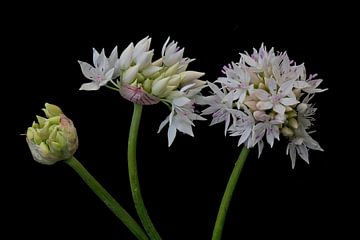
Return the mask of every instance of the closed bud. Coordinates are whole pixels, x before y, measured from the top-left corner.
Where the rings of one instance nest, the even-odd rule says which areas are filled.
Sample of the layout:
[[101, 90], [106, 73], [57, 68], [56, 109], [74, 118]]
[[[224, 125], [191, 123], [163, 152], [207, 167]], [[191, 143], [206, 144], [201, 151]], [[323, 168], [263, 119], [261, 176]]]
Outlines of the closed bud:
[[294, 118], [292, 118], [288, 120], [288, 124], [291, 128], [296, 129], [297, 129], [299, 125], [298, 124], [297, 120]]
[[152, 94], [156, 96], [157, 96], [163, 93], [166, 89], [167, 83], [168, 85], [169, 77], [165, 78], [159, 80], [153, 84], [152, 89]]
[[304, 113], [308, 107], [307, 104], [303, 103], [299, 103], [301, 104], [299, 104], [298, 103], [297, 110], [299, 113]]
[[64, 115], [59, 107], [51, 104], [45, 104], [45, 109], [43, 109], [47, 117], [47, 118], [37, 116], [39, 123], [28, 128], [26, 135], [26, 140], [33, 156], [34, 160], [40, 163], [50, 165], [55, 163], [58, 161], [70, 158], [75, 152], [78, 146], [78, 140], [76, 130], [71, 120]]
[[285, 128], [284, 126], [281, 130], [281, 133], [286, 137], [290, 137], [294, 135], [294, 131], [289, 128], [285, 126]]

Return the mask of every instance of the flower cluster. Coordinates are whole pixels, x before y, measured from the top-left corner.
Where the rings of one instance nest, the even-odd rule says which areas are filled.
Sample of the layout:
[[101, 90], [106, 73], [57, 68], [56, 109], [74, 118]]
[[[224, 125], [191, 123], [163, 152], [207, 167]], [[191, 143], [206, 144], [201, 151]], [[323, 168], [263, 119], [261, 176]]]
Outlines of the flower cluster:
[[169, 37], [163, 46], [161, 58], [155, 61], [152, 60], [155, 51], [150, 49], [151, 38], [147, 37], [135, 44], [130, 43], [126, 49], [118, 56], [117, 47], [115, 47], [108, 59], [103, 49], [100, 53], [93, 49], [93, 66], [87, 63], [79, 61], [83, 73], [85, 77], [91, 80], [91, 83], [86, 83], [81, 86], [80, 90], [97, 90], [102, 86], [106, 86], [117, 89], [122, 97], [137, 104], [146, 105], [150, 105], [155, 104], [161, 101], [171, 108], [171, 113], [160, 125], [159, 131], [169, 122], [168, 135], [169, 147], [175, 138], [177, 130], [187, 134], [193, 136], [192, 128], [194, 120], [206, 120], [195, 112], [194, 105], [201, 90], [205, 87], [206, 81], [199, 80], [205, 73], [194, 71], [187, 71], [188, 64], [195, 59], [183, 58], [184, 48], [180, 49], [175, 41], [170, 42]]
[[46, 103], [43, 111], [45, 112], [46, 118], [40, 116], [36, 116], [38, 123], [34, 121], [31, 127], [27, 128], [26, 139], [34, 159], [35, 160], [40, 163], [50, 165], [55, 163], [58, 161], [70, 158], [74, 154], [78, 147], [78, 142], [77, 133], [72, 121], [63, 114], [60, 108], [55, 105]]
[[311, 126], [316, 109], [310, 102], [314, 94], [327, 90], [318, 88], [322, 80], [313, 75], [307, 77], [304, 64], [298, 65], [289, 60], [287, 53], [275, 53], [273, 48], [268, 52], [263, 44], [257, 52], [256, 48], [251, 55], [247, 53], [241, 55], [240, 61], [224, 67], [223, 72], [226, 76], [218, 78], [215, 82], [221, 85], [207, 82], [213, 94], [206, 97], [201, 97], [201, 103], [209, 105], [202, 114], [212, 114], [212, 120], [211, 125], [225, 121], [225, 134], [228, 133], [232, 136], [240, 136], [238, 144], [251, 148], [257, 145], [260, 157], [264, 144], [264, 140], [272, 147], [275, 139], [279, 140], [281, 135], [288, 139], [287, 154], [290, 154], [293, 169], [297, 154], [308, 163], [308, 149], [322, 150], [319, 144], [310, 136], [308, 131]]

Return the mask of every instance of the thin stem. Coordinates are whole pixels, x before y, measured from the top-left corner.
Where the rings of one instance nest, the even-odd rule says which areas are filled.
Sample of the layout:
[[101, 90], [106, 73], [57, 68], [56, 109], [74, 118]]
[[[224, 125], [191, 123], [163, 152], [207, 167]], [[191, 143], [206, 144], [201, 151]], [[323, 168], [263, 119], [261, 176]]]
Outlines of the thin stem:
[[161, 238], [154, 226], [148, 214], [141, 194], [137, 168], [136, 151], [138, 131], [141, 117], [142, 109], [142, 105], [136, 104], [134, 102], [134, 108], [130, 130], [129, 134], [128, 145], [128, 165], [130, 184], [133, 198], [136, 210], [141, 221], [145, 229], [149, 236], [153, 240], [160, 240]]
[[228, 182], [226, 189], [221, 202], [218, 213], [212, 236], [212, 240], [220, 240], [222, 236], [223, 229], [226, 216], [228, 208], [232, 198], [233, 193], [237, 184], [238, 179], [242, 170], [244, 164], [249, 152], [249, 149], [245, 147], [244, 146], [236, 162], [231, 175]]
[[75, 157], [71, 157], [71, 158], [64, 161], [67, 164], [74, 169], [83, 180], [88, 186], [102, 201], [106, 205], [123, 223], [136, 237], [139, 240], [149, 240], [146, 234], [143, 230], [138, 224], [120, 204], [110, 195], [107, 191], [86, 169]]
[[108, 85], [106, 85], [104, 86], [110, 89], [115, 91], [119, 91], [119, 89]]

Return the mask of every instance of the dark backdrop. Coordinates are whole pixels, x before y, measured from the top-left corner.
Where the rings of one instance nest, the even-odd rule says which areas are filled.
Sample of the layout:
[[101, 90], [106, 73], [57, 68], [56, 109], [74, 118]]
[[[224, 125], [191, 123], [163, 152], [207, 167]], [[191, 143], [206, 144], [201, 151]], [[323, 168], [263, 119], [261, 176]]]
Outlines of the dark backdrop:
[[[46, 102], [58, 104], [77, 126], [80, 143], [76, 156], [99, 181], [135, 216], [128, 182], [126, 155], [128, 133], [132, 112], [132, 104], [121, 98], [119, 94], [104, 88], [95, 92], [77, 91], [81, 84], [87, 81], [82, 75], [77, 60], [92, 61], [92, 46], [98, 49], [105, 48], [109, 53], [116, 44], [122, 50], [132, 41], [137, 41], [148, 35], [153, 38], [152, 45], [158, 58], [163, 44], [169, 35], [185, 47], [185, 56], [196, 58], [189, 69], [207, 72], [204, 78], [213, 82], [220, 74], [223, 65], [239, 59], [238, 51], [250, 51], [263, 43], [280, 51], [288, 51], [289, 57], [299, 63], [305, 62], [308, 73], [318, 73], [324, 80], [322, 87], [331, 89], [316, 96], [318, 109], [314, 138], [319, 141], [325, 152], [310, 152], [310, 166], [298, 159], [295, 170], [291, 169], [290, 159], [285, 154], [286, 143], [277, 141], [273, 149], [265, 148], [261, 158], [257, 160], [257, 150], [252, 151], [241, 175], [229, 212], [224, 232], [224, 239], [255, 239], [260, 236], [293, 238], [298, 237], [346, 235], [352, 228], [349, 218], [355, 211], [350, 205], [353, 200], [349, 193], [355, 180], [350, 161], [343, 149], [348, 140], [342, 136], [339, 127], [350, 130], [344, 114], [338, 107], [349, 98], [343, 98], [339, 82], [344, 83], [343, 71], [347, 65], [344, 55], [348, 47], [342, 41], [351, 37], [351, 33], [339, 23], [344, 19], [337, 16], [336, 11], [326, 11], [308, 6], [271, 9], [261, 6], [241, 7], [230, 5], [210, 11], [207, 5], [195, 10], [191, 4], [181, 8], [164, 5], [165, 9], [157, 12], [146, 7], [132, 6], [116, 7], [112, 5], [75, 7], [71, 5], [54, 5], [43, 8], [24, 5], [14, 18], [4, 19], [8, 42], [4, 47], [5, 52], [11, 51], [11, 57], [5, 59], [10, 66], [5, 70], [10, 76], [6, 82], [12, 86], [3, 90], [5, 110], [12, 113], [2, 115], [4, 120], [13, 124], [2, 124], [6, 131], [11, 130], [3, 152], [10, 153], [1, 169], [5, 193], [3, 199], [5, 230], [10, 230], [10, 239], [16, 239], [23, 235], [30, 239], [133, 239], [132, 235], [105, 207], [70, 168], [61, 163], [51, 166], [43, 166], [33, 161], [22, 134]], [[157, 135], [158, 124], [168, 115], [167, 108], [161, 104], [144, 108], [138, 143], [138, 166], [143, 196], [151, 217], [164, 239], [210, 239], [219, 203], [229, 175], [240, 150], [237, 146], [237, 139], [223, 136], [223, 125], [208, 127], [209, 122], [196, 122], [195, 139], [179, 133], [171, 149], [167, 147], [166, 130]]]

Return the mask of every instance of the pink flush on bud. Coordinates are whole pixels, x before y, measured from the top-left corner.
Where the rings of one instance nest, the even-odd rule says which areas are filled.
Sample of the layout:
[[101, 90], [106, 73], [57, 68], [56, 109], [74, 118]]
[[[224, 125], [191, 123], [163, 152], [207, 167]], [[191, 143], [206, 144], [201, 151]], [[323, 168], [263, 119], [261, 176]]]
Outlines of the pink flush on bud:
[[126, 99], [137, 104], [144, 105], [150, 105], [157, 104], [160, 100], [154, 96], [153, 96], [145, 91], [142, 87], [133, 86], [129, 85], [122, 85], [119, 90], [121, 96]]

